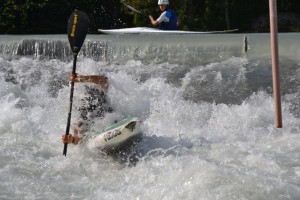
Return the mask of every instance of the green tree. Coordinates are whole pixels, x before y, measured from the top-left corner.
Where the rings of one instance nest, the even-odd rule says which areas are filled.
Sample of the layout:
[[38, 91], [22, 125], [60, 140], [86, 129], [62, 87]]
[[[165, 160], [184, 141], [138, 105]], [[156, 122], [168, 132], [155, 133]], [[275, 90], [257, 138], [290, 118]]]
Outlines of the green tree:
[[80, 0], [82, 1], [78, 1], [71, 3], [70, 2], [70, 7], [75, 8], [82, 10], [88, 14], [90, 18], [90, 27], [89, 29], [91, 33], [96, 33], [99, 28], [103, 29], [114, 28], [119, 28], [126, 27], [131, 25], [132, 27], [132, 19], [133, 18], [129, 17], [130, 20], [127, 20], [128, 16], [123, 12], [121, 12], [121, 5], [120, 0]]
[[[122, 3], [124, 1], [139, 10], [149, 15], [150, 14], [156, 19], [161, 13], [157, 4], [157, 0], [75, 0], [0, 0], [0, 34], [39, 34], [66, 33], [66, 26], [68, 18], [73, 10], [77, 8], [87, 13], [91, 19], [90, 28], [90, 33], [97, 33], [98, 28], [106, 29], [139, 26], [152, 26], [148, 17], [134, 12], [125, 7]], [[170, 0], [170, 9], [176, 11], [181, 23], [180, 29], [184, 30], [205, 31], [220, 30], [237, 28], [242, 31], [252, 31], [253, 24], [259, 24], [260, 20], [263, 20], [264, 27], [260, 31], [268, 31], [269, 2], [260, 0]], [[300, 10], [300, 0], [277, 0], [279, 14], [286, 13], [293, 17], [288, 17], [286, 21], [282, 20], [279, 27], [282, 30], [300, 30], [299, 20]]]
[[180, 22], [180, 28], [183, 30], [203, 30], [205, 26], [204, 23], [203, 19], [203, 15], [205, 11], [205, 1], [203, 0], [177, 0], [173, 2], [174, 4], [174, 8], [178, 15]]
[[242, 31], [245, 31], [250, 30], [251, 27], [253, 22], [260, 16], [266, 14], [268, 14], [269, 10], [269, 6], [268, 1], [250, 0], [231, 0], [230, 6], [231, 14], [230, 16], [231, 20], [231, 28], [238, 28]]
[[16, 33], [20, 34], [45, 33], [58, 33], [65, 32], [66, 21], [63, 27], [62, 25], [62, 18], [65, 22], [67, 18], [66, 7], [67, 9], [67, 0], [46, 0], [42, 1], [34, 0], [6, 0], [0, 4], [2, 11], [0, 15], [0, 33]]
[[24, 29], [24, 23], [26, 20], [22, 8], [17, 0], [8, 0], [6, 1], [1, 1], [0, 6], [2, 8], [0, 18], [0, 32], [3, 33], [12, 33], [16, 32], [20, 29]]

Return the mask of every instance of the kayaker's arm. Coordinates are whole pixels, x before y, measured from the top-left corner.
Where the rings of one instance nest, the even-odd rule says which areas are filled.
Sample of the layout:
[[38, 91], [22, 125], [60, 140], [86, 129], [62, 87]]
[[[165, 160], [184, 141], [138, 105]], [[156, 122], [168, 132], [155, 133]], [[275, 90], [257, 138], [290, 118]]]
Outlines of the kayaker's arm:
[[153, 26], [157, 26], [159, 24], [158, 21], [157, 21], [150, 15], [149, 14], [149, 18]]
[[71, 74], [70, 77], [70, 81], [75, 82], [88, 82], [100, 85], [104, 90], [107, 90], [109, 85], [108, 82], [108, 78], [106, 76], [100, 75], [87, 75]]

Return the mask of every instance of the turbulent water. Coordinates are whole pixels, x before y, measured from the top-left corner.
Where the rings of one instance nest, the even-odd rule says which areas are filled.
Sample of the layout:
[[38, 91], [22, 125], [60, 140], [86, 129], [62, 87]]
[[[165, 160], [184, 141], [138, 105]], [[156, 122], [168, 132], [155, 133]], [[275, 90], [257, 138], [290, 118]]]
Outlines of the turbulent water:
[[[269, 34], [231, 34], [227, 35], [157, 36], [120, 36], [88, 35], [78, 58], [77, 72], [81, 74], [105, 74], [109, 79], [110, 86], [108, 96], [115, 113], [106, 115], [104, 119], [95, 124], [89, 134], [94, 133], [117, 120], [130, 116], [140, 117], [144, 139], [125, 155], [109, 156], [84, 144], [75, 146], [69, 144], [67, 157], [62, 155], [63, 145], [60, 138], [66, 127], [70, 88], [68, 84], [68, 77], [72, 69], [72, 57], [66, 35], [0, 36], [0, 136], [1, 140], [0, 153], [0, 199], [170, 199], [237, 200], [244, 199], [300, 199], [300, 43], [300, 34], [279, 34], [279, 41], [283, 128], [276, 128], [274, 109]], [[76, 105], [80, 100], [80, 86], [75, 84], [75, 96], [72, 122], [76, 121]], [[249, 43], [245, 47], [245, 36]]]

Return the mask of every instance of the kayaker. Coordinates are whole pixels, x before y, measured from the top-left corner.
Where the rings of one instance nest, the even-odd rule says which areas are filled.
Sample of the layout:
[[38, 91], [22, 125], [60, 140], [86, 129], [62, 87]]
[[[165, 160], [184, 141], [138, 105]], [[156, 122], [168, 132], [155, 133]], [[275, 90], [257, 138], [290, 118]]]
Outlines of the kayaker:
[[69, 134], [67, 138], [65, 132], [62, 136], [63, 143], [69, 143], [78, 144], [84, 137], [84, 133], [87, 132], [91, 124], [94, 123], [94, 119], [103, 117], [105, 113], [114, 111], [108, 104], [106, 92], [107, 92], [109, 86], [107, 77], [103, 75], [87, 75], [71, 74], [69, 80], [76, 83], [94, 83], [90, 84], [84, 85], [84, 98], [81, 99], [81, 105], [78, 110], [80, 111], [80, 119], [78, 123], [73, 127], [74, 134]]
[[176, 30], [179, 23], [178, 18], [175, 12], [176, 11], [171, 10], [168, 8], [169, 4], [169, 0], [158, 0], [158, 4], [160, 9], [162, 12], [162, 14], [156, 20], [150, 15], [149, 14], [149, 18], [153, 26], [159, 26], [159, 29], [164, 30]]

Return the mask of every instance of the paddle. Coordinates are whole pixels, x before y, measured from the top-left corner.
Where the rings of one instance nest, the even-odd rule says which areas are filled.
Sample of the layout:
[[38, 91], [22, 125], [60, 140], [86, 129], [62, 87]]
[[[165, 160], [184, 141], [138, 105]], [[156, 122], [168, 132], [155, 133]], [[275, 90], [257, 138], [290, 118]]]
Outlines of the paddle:
[[[76, 66], [77, 56], [83, 44], [88, 31], [89, 22], [89, 18], [86, 13], [83, 12], [78, 10], [74, 10], [69, 19], [68, 22], [67, 30], [68, 34], [68, 38], [72, 52], [74, 57], [73, 61], [73, 65], [72, 74], [76, 74]], [[66, 130], [66, 136], [68, 136], [69, 135], [71, 119], [72, 106], [73, 102], [74, 82], [71, 82], [70, 96], [69, 107], [68, 118]], [[64, 143], [64, 148], [63, 153], [66, 157], [68, 143]]]
[[124, 5], [125, 6], [129, 9], [135, 12], [145, 16], [148, 17], [148, 15], [144, 13], [143, 12], [136, 9], [130, 5], [129, 5], [125, 3], [123, 3]]

